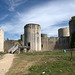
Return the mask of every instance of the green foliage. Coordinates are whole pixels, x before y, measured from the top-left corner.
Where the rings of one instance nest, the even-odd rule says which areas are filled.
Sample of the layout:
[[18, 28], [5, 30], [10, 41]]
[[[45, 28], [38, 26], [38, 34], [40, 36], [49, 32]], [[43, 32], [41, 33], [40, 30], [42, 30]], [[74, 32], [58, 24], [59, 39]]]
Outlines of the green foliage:
[[22, 45], [21, 41], [22, 43], [22, 36], [21, 34], [21, 39], [18, 40], [19, 44]]
[[1, 52], [0, 52], [0, 61], [5, 53], [6, 54], [7, 53]]
[[7, 40], [9, 40], [8, 37]]
[[0, 51], [0, 55], [3, 55], [7, 53], [1, 52]]
[[21, 44], [21, 39], [18, 40], [19, 44]]
[[71, 42], [71, 48], [75, 48], [75, 32], [72, 33]]
[[20, 39], [22, 42], [22, 36], [21, 34], [21, 39]]

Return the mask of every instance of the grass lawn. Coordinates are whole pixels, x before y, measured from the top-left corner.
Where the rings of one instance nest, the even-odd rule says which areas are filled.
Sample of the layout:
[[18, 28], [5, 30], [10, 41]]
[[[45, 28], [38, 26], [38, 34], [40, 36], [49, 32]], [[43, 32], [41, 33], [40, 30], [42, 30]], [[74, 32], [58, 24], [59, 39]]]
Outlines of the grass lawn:
[[75, 52], [73, 52], [73, 59], [74, 60], [70, 61], [70, 53], [68, 50], [65, 54], [63, 51], [46, 51], [42, 52], [36, 52], [30, 53], [32, 52], [20, 54], [15, 54], [16, 58], [15, 58], [13, 63], [12, 66], [9, 71], [6, 75], [75, 75]]

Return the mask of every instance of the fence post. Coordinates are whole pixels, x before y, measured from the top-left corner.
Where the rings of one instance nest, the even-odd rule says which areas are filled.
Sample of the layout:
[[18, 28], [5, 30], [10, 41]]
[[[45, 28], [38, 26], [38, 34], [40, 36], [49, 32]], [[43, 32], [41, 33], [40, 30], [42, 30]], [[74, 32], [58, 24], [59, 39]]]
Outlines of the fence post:
[[71, 53], [70, 61], [71, 60], [72, 62], [72, 49], [70, 53]]

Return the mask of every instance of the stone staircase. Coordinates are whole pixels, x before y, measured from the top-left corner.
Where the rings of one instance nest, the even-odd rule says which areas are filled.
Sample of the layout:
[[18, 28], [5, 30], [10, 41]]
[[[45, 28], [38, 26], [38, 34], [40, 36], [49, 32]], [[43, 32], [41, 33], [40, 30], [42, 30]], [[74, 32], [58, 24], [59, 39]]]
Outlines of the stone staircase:
[[15, 47], [15, 45], [7, 51], [9, 52], [7, 53], [13, 53], [19, 48], [17, 44]]

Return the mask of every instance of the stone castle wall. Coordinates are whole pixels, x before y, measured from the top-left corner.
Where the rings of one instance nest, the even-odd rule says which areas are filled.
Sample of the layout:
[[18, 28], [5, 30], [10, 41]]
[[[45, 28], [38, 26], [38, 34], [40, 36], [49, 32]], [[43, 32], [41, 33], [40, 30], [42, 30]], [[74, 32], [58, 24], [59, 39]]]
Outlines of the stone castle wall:
[[63, 37], [70, 36], [69, 27], [65, 27], [67, 28], [62, 28], [58, 29], [58, 35], [59, 37]]
[[[62, 49], [69, 49], [70, 47], [70, 34], [69, 27], [65, 28], [60, 28], [58, 31], [58, 37], [47, 37], [47, 34], [41, 34], [41, 29], [40, 25], [32, 24], [27, 24], [24, 28], [24, 35], [22, 37], [22, 41], [26, 47], [27, 45], [28, 47], [28, 43], [29, 45], [31, 50], [35, 51], [39, 51], [38, 47], [39, 48], [40, 47], [41, 48], [40, 51], [42, 50], [43, 51], [49, 50]], [[37, 39], [41, 38], [41, 40], [39, 40]], [[38, 33], [39, 36], [37, 36]], [[40, 42], [41, 41], [41, 44]]]
[[4, 31], [0, 29], [0, 52], [4, 52]]
[[7, 51], [15, 45], [17, 41], [15, 40], [5, 40], [4, 43], [4, 51], [7, 52], [9, 52]]
[[49, 50], [62, 49], [69, 49], [70, 45], [69, 41], [69, 37], [60, 37], [62, 38], [56, 37], [46, 37], [48, 38], [42, 37], [41, 40], [42, 45], [41, 43], [42, 52], [43, 51]]
[[[41, 50], [44, 51], [49, 50], [62, 49], [69, 49], [70, 47], [70, 37], [66, 36], [68, 37], [47, 37], [47, 34], [41, 34]], [[23, 40], [23, 42], [24, 42], [24, 41]], [[35, 45], [34, 44], [34, 46], [35, 46]]]

